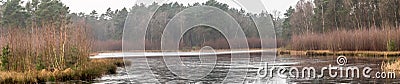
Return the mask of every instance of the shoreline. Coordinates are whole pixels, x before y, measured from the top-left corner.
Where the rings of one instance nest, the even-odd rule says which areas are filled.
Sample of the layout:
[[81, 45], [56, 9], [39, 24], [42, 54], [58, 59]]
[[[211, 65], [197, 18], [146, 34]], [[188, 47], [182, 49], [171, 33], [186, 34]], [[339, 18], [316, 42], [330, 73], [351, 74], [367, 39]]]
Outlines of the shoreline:
[[96, 59], [94, 60], [89, 61], [91, 62], [86, 63], [79, 67], [73, 68], [68, 68], [64, 70], [46, 70], [46, 69], [30, 71], [21, 72], [9, 71], [0, 71], [0, 82], [1, 84], [6, 83], [33, 83], [60, 82], [64, 82], [73, 80], [92, 81], [97, 78], [99, 78], [107, 74], [112, 74], [116, 73], [117, 67], [123, 67], [124, 63], [122, 59]]
[[322, 50], [291, 50], [281, 49], [277, 49], [277, 54], [280, 55], [285, 55], [302, 56], [326, 56], [333, 55], [337, 56], [341, 55], [350, 56], [372, 56], [389, 57], [395, 57], [400, 56], [400, 51], [340, 51]]
[[[104, 58], [102, 59], [93, 59], [82, 67], [77, 69], [73, 69], [69, 68], [64, 70], [53, 70], [55, 71], [42, 70], [22, 72], [4, 71], [0, 71], [0, 75], [2, 75], [2, 77], [0, 77], [0, 83], [33, 83], [56, 82], [61, 82], [73, 80], [82, 80], [89, 81], [107, 74], [111, 74], [116, 72], [116, 67], [121, 67], [124, 63], [122, 59], [110, 59]], [[332, 55], [337, 56], [341, 55], [350, 56], [366, 56], [387, 57], [393, 57], [400, 56], [400, 51], [391, 51], [393, 52], [385, 51], [341, 51], [319, 50], [289, 50], [283, 49], [277, 48], [279, 49], [275, 49], [278, 56], [280, 55], [303, 56], [328, 56]], [[220, 50], [215, 50], [218, 51], [225, 51], [228, 49], [222, 49]], [[261, 50], [259, 49], [248, 49], [251, 50]], [[101, 53], [105, 53], [103, 52], [96, 52], [97, 54]], [[115, 52], [121, 52], [119, 51], [112, 51]], [[270, 49], [265, 49], [268, 50], [272, 50]], [[153, 50], [151, 51], [155, 51], [157, 50]]]
[[[276, 48], [276, 54], [279, 55], [284, 55], [301, 56], [326, 56], [333, 55], [337, 56], [341, 55], [350, 56], [370, 56], [387, 57], [395, 57], [399, 56], [400, 58], [400, 51], [341, 51], [323, 50], [290, 50], [286, 49]], [[91, 53], [90, 56], [95, 56], [100, 54], [101, 53], [120, 53], [123, 51], [103, 51], [99, 52]], [[163, 52], [160, 50], [147, 50], [144, 52]], [[193, 52], [198, 51], [200, 50], [186, 50], [182, 52]], [[230, 49], [228, 49], [217, 49], [214, 51], [226, 51]], [[259, 48], [255, 48], [253, 49], [248, 49], [251, 50], [262, 50]], [[266, 50], [272, 50], [270, 49], [263, 49]]]

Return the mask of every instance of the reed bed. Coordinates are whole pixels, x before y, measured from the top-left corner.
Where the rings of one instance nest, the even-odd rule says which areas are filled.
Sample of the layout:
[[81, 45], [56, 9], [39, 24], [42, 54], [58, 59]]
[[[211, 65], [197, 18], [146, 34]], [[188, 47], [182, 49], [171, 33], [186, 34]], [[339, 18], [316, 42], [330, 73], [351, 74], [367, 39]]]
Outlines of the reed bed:
[[115, 73], [117, 65], [118, 66], [124, 65], [122, 59], [114, 60], [116, 59], [100, 60], [90, 60], [89, 55], [92, 51], [93, 43], [91, 29], [84, 21], [75, 23], [63, 25], [54, 25], [30, 26], [26, 28], [0, 28], [1, 33], [0, 36], [0, 44], [1, 48], [0, 53], [0, 83], [40, 83], [50, 81], [86, 80], [92, 80], [106, 74], [110, 74]]
[[400, 28], [396, 28], [398, 29], [380, 29], [358, 30], [350, 30], [336, 31], [324, 33], [325, 34], [319, 33], [306, 33], [301, 35], [297, 35], [293, 36], [291, 41], [288, 46], [288, 49], [295, 50], [323, 50], [344, 51], [397, 51], [399, 50], [400, 42]]

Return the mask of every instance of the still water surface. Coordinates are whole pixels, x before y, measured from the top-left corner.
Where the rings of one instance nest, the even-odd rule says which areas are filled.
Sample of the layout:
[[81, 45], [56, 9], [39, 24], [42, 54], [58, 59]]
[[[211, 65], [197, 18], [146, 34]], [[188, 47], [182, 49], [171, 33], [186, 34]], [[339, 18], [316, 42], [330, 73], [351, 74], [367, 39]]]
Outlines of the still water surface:
[[[245, 66], [241, 65], [237, 65], [231, 64], [231, 55], [219, 55], [215, 66], [213, 70], [206, 76], [200, 79], [196, 80], [190, 80], [179, 77], [169, 70], [169, 69], [165, 64], [163, 57], [148, 57], [146, 61], [145, 58], [126, 58], [133, 64], [124, 68], [118, 68], [117, 74], [107, 75], [101, 78], [96, 79], [93, 83], [164, 83], [170, 84], [183, 83], [208, 84], [221, 83], [226, 78], [228, 71], [238, 71], [247, 72], [247, 77], [246, 75], [244, 84], [256, 84], [263, 83], [261, 84], [270, 83], [274, 84], [291, 83], [400, 83], [400, 81], [397, 76], [396, 79], [379, 79], [363, 78], [361, 73], [359, 78], [334, 78], [326, 77], [313, 79], [307, 78], [289, 78], [277, 77], [275, 72], [272, 78], [269, 77], [265, 78], [261, 78], [257, 77], [257, 71], [260, 66], [256, 66], [261, 63], [259, 59], [260, 59], [260, 54], [251, 54], [250, 59], [250, 65]], [[300, 71], [302, 67], [315, 67], [318, 75], [322, 67], [328, 67], [330, 63], [333, 66], [338, 66], [337, 61], [336, 63], [337, 56], [289, 56], [277, 56], [274, 63], [268, 63], [271, 65], [278, 67], [299, 67]], [[347, 64], [344, 66], [354, 66], [359, 67], [361, 72], [363, 67], [372, 67], [371, 77], [376, 73], [381, 71], [381, 66], [383, 62], [391, 62], [396, 58], [372, 57], [367, 57], [357, 56], [355, 57], [347, 56]], [[197, 63], [201, 60], [196, 56], [191, 57], [181, 57], [181, 59], [185, 65], [189, 65]], [[151, 70], [151, 73], [145, 66], [147, 63]], [[325, 70], [323, 73], [326, 75], [330, 74]], [[240, 76], [238, 79], [232, 78], [230, 79], [240, 80]], [[136, 66], [137, 65], [144, 65], [142, 66]], [[400, 75], [400, 74], [396, 73], [396, 75]], [[151, 80], [152, 78], [157, 80]], [[137, 68], [139, 67], [144, 69]], [[135, 69], [131, 68], [135, 67]]]

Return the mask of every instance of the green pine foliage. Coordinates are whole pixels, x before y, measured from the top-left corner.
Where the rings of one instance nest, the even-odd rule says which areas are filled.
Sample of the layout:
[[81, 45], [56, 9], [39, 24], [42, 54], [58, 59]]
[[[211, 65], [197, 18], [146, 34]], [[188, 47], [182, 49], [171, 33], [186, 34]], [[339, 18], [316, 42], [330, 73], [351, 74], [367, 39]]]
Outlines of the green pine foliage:
[[0, 57], [1, 63], [1, 70], [5, 71], [9, 70], [9, 63], [8, 58], [10, 55], [10, 50], [8, 45], [6, 45], [6, 46], [2, 48], [1, 59]]
[[390, 51], [397, 51], [398, 47], [397, 49], [397, 45], [395, 41], [393, 40], [389, 40], [387, 44], [387, 50]]
[[69, 8], [58, 0], [30, 0], [25, 3], [25, 6], [22, 6], [23, 1], [19, 0], [8, 0], [4, 2], [2, 4], [3, 8], [2, 14], [1, 23], [3, 27], [14, 28], [25, 28], [31, 26], [36, 26], [49, 25], [49, 24], [53, 25], [62, 26], [62, 25], [70, 23], [70, 17], [68, 17], [69, 12]]

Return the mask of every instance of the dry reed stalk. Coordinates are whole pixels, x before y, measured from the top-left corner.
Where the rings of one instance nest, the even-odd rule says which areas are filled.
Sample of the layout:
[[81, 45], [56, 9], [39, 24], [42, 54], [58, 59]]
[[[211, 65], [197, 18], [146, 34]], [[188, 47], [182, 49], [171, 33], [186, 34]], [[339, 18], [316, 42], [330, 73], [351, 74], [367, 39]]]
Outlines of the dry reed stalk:
[[[8, 28], [7, 33], [0, 36], [1, 41], [0, 42], [2, 44], [8, 44], [10, 47], [11, 55], [9, 58], [9, 64], [10, 70], [20, 72], [32, 70], [37, 70], [39, 65], [46, 69], [57, 69], [62, 70], [72, 66], [70, 65], [76, 66], [83, 62], [86, 62], [91, 51], [91, 45], [92, 43], [90, 35], [89, 28], [83, 23], [79, 23], [68, 25], [59, 26], [53, 25], [43, 25], [42, 27], [22, 28]], [[73, 60], [73, 62], [70, 61]]]
[[400, 29], [398, 27], [397, 29], [385, 30], [376, 29], [362, 30], [353, 30], [345, 31], [347, 30], [329, 32], [324, 34], [315, 34], [307, 33], [300, 35], [296, 35], [292, 36], [292, 40], [289, 44], [289, 48], [295, 50], [326, 50], [341, 51], [345, 50], [350, 51], [385, 51], [387, 50], [387, 46], [388, 40], [394, 40], [399, 48], [400, 44], [400, 35], [397, 35], [400, 33]]

